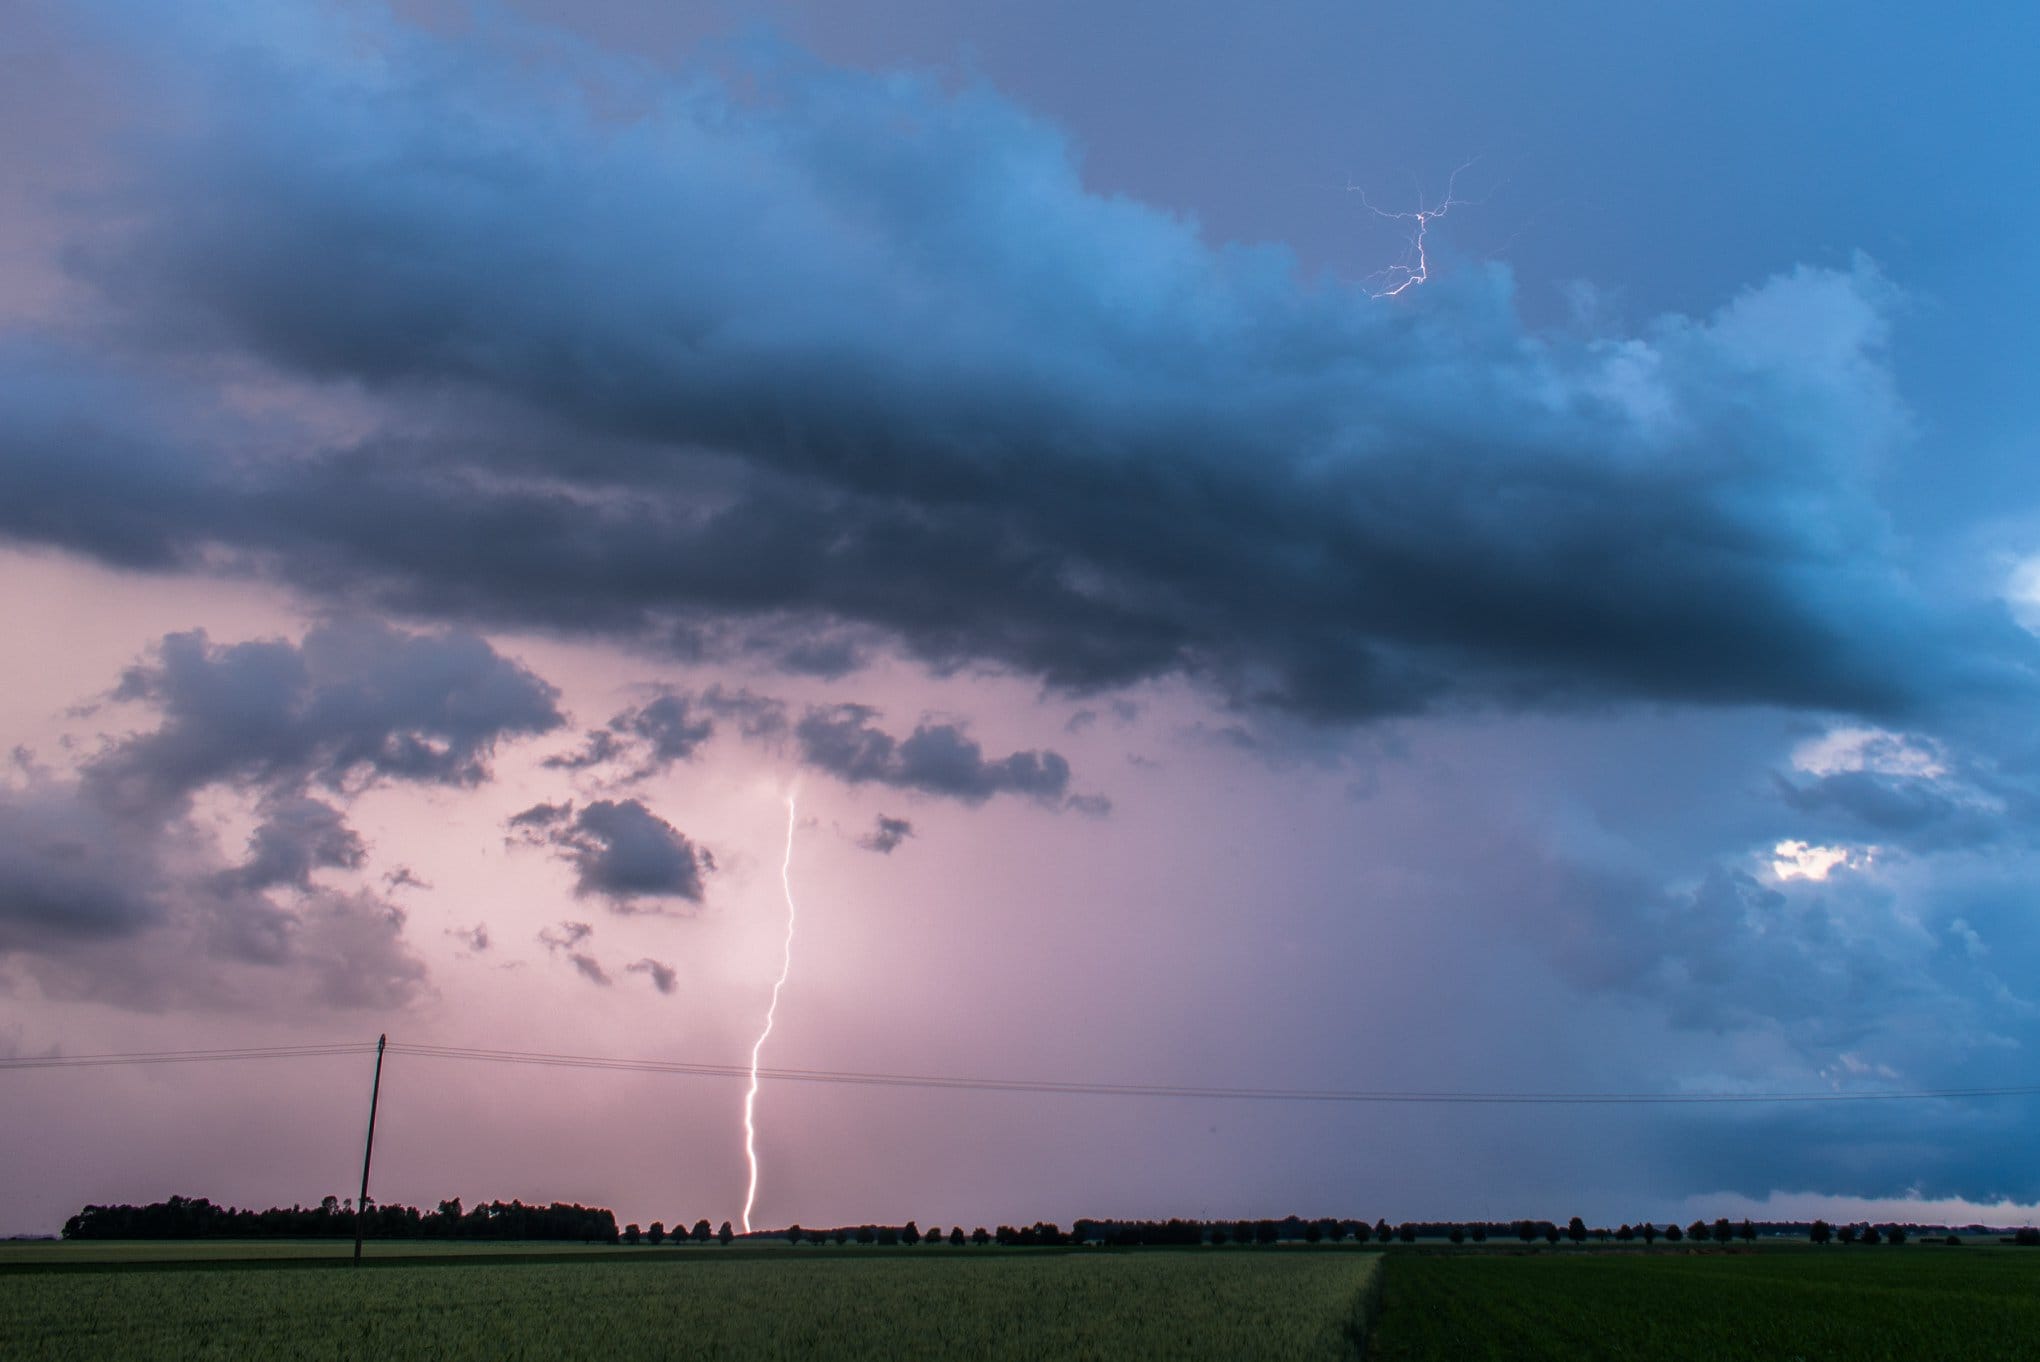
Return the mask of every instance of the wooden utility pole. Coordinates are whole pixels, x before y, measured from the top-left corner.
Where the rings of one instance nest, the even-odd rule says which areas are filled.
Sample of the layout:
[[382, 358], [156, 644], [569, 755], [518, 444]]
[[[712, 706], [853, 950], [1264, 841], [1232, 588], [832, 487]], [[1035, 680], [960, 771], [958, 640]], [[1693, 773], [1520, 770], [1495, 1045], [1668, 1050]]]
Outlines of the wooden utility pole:
[[368, 1194], [370, 1165], [372, 1157], [376, 1112], [379, 1095], [380, 1072], [387, 1037], [384, 1033], [378, 1039], [366, 1144], [365, 1149], [360, 1192], [356, 1202], [356, 1231], [353, 1260], [357, 1267], [362, 1259], [363, 1238], [369, 1206]]

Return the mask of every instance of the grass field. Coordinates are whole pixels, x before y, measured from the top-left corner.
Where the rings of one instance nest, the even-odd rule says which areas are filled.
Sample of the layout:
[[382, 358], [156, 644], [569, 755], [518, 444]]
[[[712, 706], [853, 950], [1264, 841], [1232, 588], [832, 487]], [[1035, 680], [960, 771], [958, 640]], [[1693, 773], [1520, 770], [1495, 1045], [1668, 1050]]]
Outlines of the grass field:
[[2040, 1251], [1984, 1247], [1802, 1248], [1795, 1246], [1737, 1254], [1594, 1254], [1586, 1253], [1397, 1255], [1387, 1261], [1370, 1357], [1380, 1362], [1603, 1357], [1821, 1359], [1879, 1362], [1884, 1359], [2040, 1357]]
[[584, 1261], [486, 1260], [298, 1268], [257, 1262], [154, 1269], [21, 1267], [0, 1273], [0, 1356], [16, 1362], [48, 1358], [441, 1358], [514, 1359], [666, 1357], [734, 1358], [1335, 1358], [1356, 1356], [1376, 1255], [1355, 1252], [1021, 1251], [760, 1250], [747, 1254], [617, 1251]]

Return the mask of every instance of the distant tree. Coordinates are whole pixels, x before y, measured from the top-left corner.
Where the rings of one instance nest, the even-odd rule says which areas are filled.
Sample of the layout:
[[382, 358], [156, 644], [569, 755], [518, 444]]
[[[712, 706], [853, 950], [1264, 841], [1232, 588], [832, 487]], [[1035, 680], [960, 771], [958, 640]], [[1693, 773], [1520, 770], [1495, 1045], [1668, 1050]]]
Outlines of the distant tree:
[[1895, 1245], [1902, 1245], [1907, 1241], [1908, 1233], [1903, 1226], [1894, 1225], [1886, 1229], [1885, 1234], [1886, 1242]]
[[1726, 1218], [1717, 1218], [1712, 1227], [1712, 1237], [1716, 1242], [1724, 1245], [1730, 1243], [1734, 1236], [1734, 1228]]
[[795, 1223], [785, 1231], [785, 1236], [790, 1244], [798, 1245], [802, 1239], [804, 1231], [799, 1224]]
[[1225, 1224], [1214, 1224], [1210, 1232], [1210, 1243], [1214, 1246], [1223, 1246], [1228, 1241], [1228, 1232]]
[[1533, 1242], [1536, 1237], [1537, 1231], [1535, 1223], [1526, 1219], [1517, 1221], [1515, 1228], [1520, 1241], [1527, 1244]]
[[939, 1227], [932, 1227], [921, 1236], [923, 1242], [931, 1245], [940, 1243], [943, 1238], [943, 1233]]
[[731, 1243], [734, 1237], [732, 1226], [730, 1222], [724, 1221], [717, 1232], [716, 1237], [721, 1245], [726, 1246]]
[[623, 1234], [623, 1242], [628, 1245], [635, 1245], [639, 1243], [641, 1235], [639, 1226], [634, 1223], [626, 1224]]
[[1581, 1218], [1576, 1215], [1570, 1218], [1566, 1231], [1566, 1237], [1576, 1244], [1583, 1243], [1587, 1237], [1587, 1230]]
[[1824, 1220], [1818, 1219], [1810, 1226], [1809, 1237], [1812, 1243], [1819, 1245], [1825, 1245], [1829, 1243], [1833, 1235], [1832, 1227]]
[[1961, 1246], [1963, 1242], [1957, 1235], [1950, 1233], [1942, 1242], [1947, 1246]]
[[709, 1222], [704, 1218], [697, 1221], [691, 1230], [691, 1238], [697, 1243], [707, 1243], [714, 1236]]
[[966, 1243], [966, 1236], [962, 1227], [959, 1225], [951, 1229], [949, 1241], [952, 1246], [961, 1247]]
[[1704, 1242], [1708, 1237], [1709, 1230], [1705, 1222], [1697, 1218], [1694, 1222], [1686, 1228], [1686, 1235], [1695, 1242]]
[[1377, 1220], [1373, 1228], [1373, 1237], [1376, 1241], [1385, 1244], [1391, 1241], [1394, 1232], [1385, 1219], [1385, 1217]]
[[1644, 1239], [1647, 1246], [1654, 1244], [1659, 1232], [1653, 1222], [1645, 1222], [1638, 1231]]
[[1315, 1221], [1307, 1223], [1304, 1229], [1304, 1237], [1306, 1242], [1314, 1244], [1321, 1242], [1323, 1238], [1323, 1230], [1321, 1225]]
[[1347, 1227], [1344, 1222], [1328, 1218], [1319, 1222], [1321, 1233], [1324, 1238], [1334, 1243], [1342, 1242], [1347, 1235]]
[[1630, 1225], [1625, 1222], [1619, 1226], [1615, 1233], [1615, 1237], [1618, 1242], [1634, 1242], [1635, 1232]]
[[844, 1245], [848, 1243], [850, 1238], [850, 1232], [845, 1228], [837, 1228], [833, 1233], [833, 1242], [837, 1245]]
[[1412, 1222], [1403, 1222], [1396, 1230], [1398, 1240], [1405, 1244], [1414, 1244], [1418, 1237], [1418, 1230], [1416, 1224]]
[[877, 1228], [875, 1232], [876, 1243], [882, 1247], [897, 1246], [901, 1241], [901, 1231], [895, 1227], [883, 1226]]
[[909, 1246], [917, 1245], [922, 1237], [915, 1221], [909, 1220], [900, 1232], [900, 1238], [903, 1243]]
[[1674, 1222], [1665, 1227], [1664, 1236], [1669, 1243], [1678, 1243], [1684, 1238], [1684, 1233], [1678, 1223]]
[[1477, 1243], [1485, 1243], [1488, 1237], [1488, 1226], [1483, 1222], [1477, 1222], [1472, 1226], [1471, 1233], [1472, 1240]]
[[1756, 1232], [1751, 1222], [1746, 1217], [1738, 1226], [1738, 1235], [1746, 1243], [1753, 1243], [1756, 1237]]
[[971, 1238], [972, 1245], [981, 1246], [988, 1244], [991, 1240], [991, 1235], [984, 1227], [980, 1226], [973, 1231]]
[[2040, 1230], [2030, 1226], [2018, 1229], [2013, 1236], [2013, 1244], [2020, 1246], [2040, 1246]]
[[1858, 1241], [1859, 1235], [1858, 1228], [1854, 1225], [1843, 1225], [1836, 1233], [1836, 1239], [1843, 1244], [1852, 1244]]
[[1540, 1229], [1545, 1240], [1550, 1244], [1556, 1244], [1559, 1240], [1561, 1232], [1553, 1222], [1540, 1222]]
[[1865, 1244], [1877, 1244], [1881, 1242], [1882, 1236], [1877, 1226], [1866, 1224], [1859, 1229], [1858, 1241]]
[[666, 1237], [666, 1230], [662, 1221], [654, 1221], [647, 1232], [646, 1237], [649, 1243], [654, 1246], [662, 1244]]
[[1455, 1244], [1465, 1243], [1467, 1232], [1463, 1225], [1453, 1224], [1449, 1231], [1449, 1240]]
[[853, 1236], [859, 1245], [871, 1245], [876, 1243], [878, 1235], [874, 1227], [867, 1225], [858, 1227]]

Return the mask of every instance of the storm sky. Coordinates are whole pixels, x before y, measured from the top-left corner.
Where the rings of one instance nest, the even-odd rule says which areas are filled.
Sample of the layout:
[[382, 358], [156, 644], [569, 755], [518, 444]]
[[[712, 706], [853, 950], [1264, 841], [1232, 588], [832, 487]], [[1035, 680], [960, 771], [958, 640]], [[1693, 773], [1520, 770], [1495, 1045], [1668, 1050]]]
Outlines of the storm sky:
[[[2040, 185], [2015, 139], [2040, 113], [2021, 63], [2040, 31], [2008, 6], [1926, 18], [1897, 5], [728, 3], [60, 5], [34, 0], [0, 20], [0, 583], [0, 1054], [37, 1056], [374, 1039], [727, 1065], [748, 1056], [780, 961], [786, 796], [801, 929], [766, 1063], [791, 1068], [1097, 1083], [1447, 1092], [1894, 1093], [2040, 1083], [2040, 498], [2033, 489]], [[1091, 1215], [1688, 1218], [1695, 1213], [2030, 1218], [2040, 1179], [2025, 1148], [2040, 1098], [1618, 1107], [1253, 1104], [769, 1083], [759, 1098], [760, 1224], [1023, 1222]], [[309, 1202], [350, 1189], [368, 1073], [352, 1058], [0, 1074], [0, 1233], [49, 1230], [87, 1201]], [[378, 1199], [580, 1199], [640, 1222], [735, 1218], [744, 1198], [741, 1086], [724, 1080], [396, 1057], [383, 1079]]]

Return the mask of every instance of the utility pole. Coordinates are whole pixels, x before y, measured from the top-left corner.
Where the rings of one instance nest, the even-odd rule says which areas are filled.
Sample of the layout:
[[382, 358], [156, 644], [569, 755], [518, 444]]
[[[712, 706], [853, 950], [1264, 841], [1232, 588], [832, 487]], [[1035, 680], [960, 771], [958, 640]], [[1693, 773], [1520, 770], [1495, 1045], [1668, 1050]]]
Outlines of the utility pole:
[[370, 1164], [372, 1156], [376, 1112], [379, 1093], [380, 1072], [387, 1037], [384, 1033], [378, 1039], [366, 1144], [365, 1149], [360, 1192], [356, 1202], [356, 1233], [354, 1246], [353, 1261], [358, 1267], [362, 1258], [363, 1237], [369, 1205], [368, 1194]]

